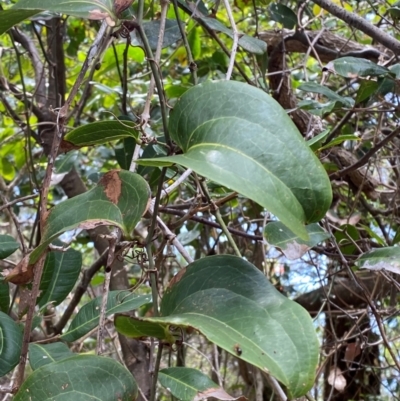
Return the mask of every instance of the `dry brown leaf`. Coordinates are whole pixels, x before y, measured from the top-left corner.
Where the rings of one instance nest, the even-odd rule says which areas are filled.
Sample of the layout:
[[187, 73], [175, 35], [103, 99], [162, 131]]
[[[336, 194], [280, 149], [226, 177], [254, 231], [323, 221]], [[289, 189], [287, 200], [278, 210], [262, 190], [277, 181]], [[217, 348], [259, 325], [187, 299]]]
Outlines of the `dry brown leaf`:
[[34, 265], [29, 263], [29, 253], [20, 261], [16, 267], [9, 272], [7, 276], [5, 276], [5, 281], [10, 282], [17, 285], [26, 284], [33, 280], [34, 272]]
[[215, 398], [219, 400], [226, 401], [245, 401], [248, 399], [247, 398], [243, 396], [237, 397], [233, 397], [226, 393], [224, 389], [219, 387], [217, 388], [212, 388], [205, 390], [207, 391], [200, 392], [196, 395], [193, 401], [198, 401], [209, 398]]
[[117, 204], [119, 200], [121, 193], [121, 189], [122, 185], [118, 170], [112, 170], [104, 175], [99, 182], [99, 185], [103, 185], [105, 194], [112, 203]]

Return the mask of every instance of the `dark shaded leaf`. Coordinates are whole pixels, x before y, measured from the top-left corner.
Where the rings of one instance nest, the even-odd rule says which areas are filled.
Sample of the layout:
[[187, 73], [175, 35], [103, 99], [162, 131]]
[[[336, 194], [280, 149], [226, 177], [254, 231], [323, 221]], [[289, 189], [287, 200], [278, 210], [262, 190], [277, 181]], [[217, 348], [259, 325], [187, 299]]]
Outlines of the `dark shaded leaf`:
[[65, 400], [84, 401], [82, 400], [121, 401], [131, 401], [137, 399], [137, 385], [133, 377], [129, 371], [115, 360], [108, 358], [98, 356], [84, 355], [79, 355], [43, 366], [32, 373], [23, 384], [14, 398], [14, 401], [44, 401]]
[[0, 311], [0, 378], [12, 370], [19, 362], [22, 344], [22, 338], [23, 336], [21, 328], [15, 323], [13, 319], [6, 314]]
[[4, 259], [9, 256], [16, 251], [19, 247], [19, 243], [14, 240], [14, 238], [9, 235], [0, 235], [0, 259]]
[[285, 28], [289, 29], [293, 29], [297, 24], [297, 17], [295, 13], [291, 9], [284, 5], [279, 3], [273, 3], [269, 6], [269, 10], [272, 20], [281, 23]]

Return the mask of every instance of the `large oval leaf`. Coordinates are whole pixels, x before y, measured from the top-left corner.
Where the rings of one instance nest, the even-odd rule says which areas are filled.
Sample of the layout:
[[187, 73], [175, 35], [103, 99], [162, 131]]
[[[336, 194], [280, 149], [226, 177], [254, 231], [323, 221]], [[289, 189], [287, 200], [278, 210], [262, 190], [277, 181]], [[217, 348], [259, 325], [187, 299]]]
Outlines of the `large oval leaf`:
[[113, 225], [119, 227], [128, 239], [132, 236], [134, 228], [147, 209], [150, 196], [150, 189], [147, 183], [140, 175], [126, 171], [112, 170], [104, 175], [97, 186], [91, 190], [61, 203], [50, 210], [47, 218], [40, 245], [30, 254], [30, 263], [37, 261], [41, 254], [51, 241], [66, 231], [78, 228], [90, 229], [102, 225]]
[[9, 316], [2, 312], [0, 312], [0, 378], [12, 370], [19, 362], [22, 344], [22, 332], [19, 326]]
[[221, 255], [201, 259], [191, 264], [173, 279], [163, 298], [161, 305], [161, 317], [146, 320], [181, 326], [191, 326], [203, 333], [207, 338], [222, 348], [269, 373], [284, 384], [293, 398], [303, 395], [312, 387], [318, 359], [319, 347], [312, 321], [308, 313], [299, 305], [280, 294], [256, 267], [240, 258], [233, 256]]
[[208, 82], [188, 90], [177, 103], [171, 115], [169, 126], [171, 136], [183, 150], [185, 154], [141, 161], [150, 164], [156, 162], [181, 164], [218, 183], [226, 186], [244, 195], [265, 207], [276, 216], [297, 235], [304, 239], [309, 238], [303, 224], [319, 221], [324, 215], [331, 203], [331, 187], [327, 174], [319, 161], [307, 145], [291, 120], [279, 104], [263, 91], [243, 83], [228, 81]]
[[115, 360], [108, 358], [98, 356], [84, 355], [79, 355], [46, 365], [34, 371], [23, 384], [14, 398], [14, 401], [43, 401], [66, 400], [82, 401], [90, 400], [113, 401], [117, 400], [124, 401], [131, 401], [137, 399], [137, 385], [133, 377], [129, 371]]
[[[102, 296], [99, 296], [82, 307], [71, 323], [66, 333], [65, 333], [60, 337], [65, 341], [72, 342], [81, 337], [97, 326], [99, 322], [100, 308], [102, 300]], [[147, 303], [151, 302], [151, 295], [140, 295], [140, 296], [133, 294], [128, 291], [111, 291], [108, 295], [106, 315], [108, 316], [112, 314], [125, 312], [134, 310]]]

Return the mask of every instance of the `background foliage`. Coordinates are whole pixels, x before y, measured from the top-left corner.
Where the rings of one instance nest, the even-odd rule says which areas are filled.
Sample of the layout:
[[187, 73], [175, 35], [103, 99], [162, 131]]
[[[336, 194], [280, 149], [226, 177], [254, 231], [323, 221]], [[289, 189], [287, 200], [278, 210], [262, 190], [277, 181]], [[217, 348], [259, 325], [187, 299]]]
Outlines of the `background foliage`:
[[186, 401], [205, 399], [264, 401], [294, 399], [339, 400], [391, 400], [399, 398], [398, 305], [399, 244], [398, 194], [399, 172], [398, 81], [400, 76], [399, 5], [393, 1], [234, 1], [190, 1], [71, 0], [6, 0], [0, 9], [0, 267], [0, 396], [5, 400], [87, 399], [156, 401], [171, 397]]

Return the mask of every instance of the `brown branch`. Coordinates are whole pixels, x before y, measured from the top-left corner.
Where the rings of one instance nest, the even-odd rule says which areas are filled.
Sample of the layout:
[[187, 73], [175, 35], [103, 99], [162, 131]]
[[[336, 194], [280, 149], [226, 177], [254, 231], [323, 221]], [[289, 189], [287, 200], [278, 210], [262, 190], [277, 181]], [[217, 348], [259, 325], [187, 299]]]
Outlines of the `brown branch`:
[[387, 33], [383, 30], [375, 26], [362, 17], [359, 16], [355, 13], [349, 12], [333, 3], [332, 1], [328, 0], [313, 0], [314, 3], [318, 5], [325, 10], [329, 12], [333, 15], [342, 20], [351, 26], [361, 31], [394, 52], [395, 55], [400, 55], [400, 42], [392, 36]]

